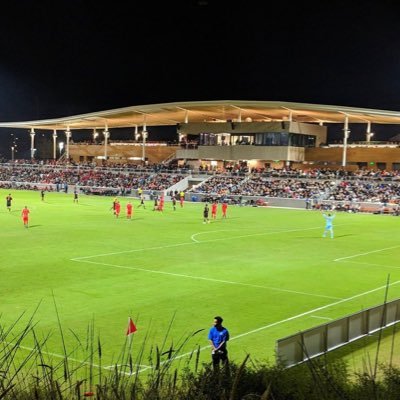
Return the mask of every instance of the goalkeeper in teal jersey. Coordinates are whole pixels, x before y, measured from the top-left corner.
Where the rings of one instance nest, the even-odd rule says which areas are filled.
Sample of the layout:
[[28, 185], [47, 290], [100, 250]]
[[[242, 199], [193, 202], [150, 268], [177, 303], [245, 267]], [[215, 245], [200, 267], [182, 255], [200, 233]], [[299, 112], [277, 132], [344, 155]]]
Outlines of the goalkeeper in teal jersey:
[[335, 215], [330, 213], [326, 214], [324, 212], [323, 216], [325, 220], [325, 229], [323, 235], [323, 237], [326, 237], [327, 233], [330, 232], [330, 236], [332, 240], [334, 236], [333, 227], [333, 220], [335, 217]]

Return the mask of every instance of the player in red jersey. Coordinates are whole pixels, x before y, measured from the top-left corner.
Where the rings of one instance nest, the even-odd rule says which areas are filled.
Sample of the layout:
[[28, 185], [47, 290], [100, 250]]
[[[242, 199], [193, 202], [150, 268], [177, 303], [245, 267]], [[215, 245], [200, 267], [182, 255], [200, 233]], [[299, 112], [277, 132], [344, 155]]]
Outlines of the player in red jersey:
[[116, 218], [118, 218], [120, 213], [121, 207], [120, 202], [117, 200], [115, 203], [115, 207], [114, 211]]
[[222, 205], [222, 218], [226, 218], [226, 214], [228, 206], [229, 205], [225, 202], [223, 202]]
[[126, 206], [126, 215], [127, 219], [131, 219], [132, 218], [133, 206], [131, 202], [128, 202]]
[[163, 212], [164, 206], [164, 195], [161, 195], [158, 207], [158, 211], [159, 211]]
[[21, 214], [25, 228], [28, 228], [29, 216], [30, 210], [25, 206]]
[[217, 203], [215, 200], [212, 204], [211, 209], [211, 213], [212, 219], [216, 219], [217, 211]]

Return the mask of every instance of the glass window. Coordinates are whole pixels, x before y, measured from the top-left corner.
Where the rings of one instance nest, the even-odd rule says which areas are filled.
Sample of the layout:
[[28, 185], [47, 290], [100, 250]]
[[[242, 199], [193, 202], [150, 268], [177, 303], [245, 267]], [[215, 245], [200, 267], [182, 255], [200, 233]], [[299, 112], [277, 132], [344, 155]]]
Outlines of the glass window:
[[376, 164], [378, 169], [381, 170], [385, 170], [386, 168], [386, 163], [381, 162], [377, 162]]

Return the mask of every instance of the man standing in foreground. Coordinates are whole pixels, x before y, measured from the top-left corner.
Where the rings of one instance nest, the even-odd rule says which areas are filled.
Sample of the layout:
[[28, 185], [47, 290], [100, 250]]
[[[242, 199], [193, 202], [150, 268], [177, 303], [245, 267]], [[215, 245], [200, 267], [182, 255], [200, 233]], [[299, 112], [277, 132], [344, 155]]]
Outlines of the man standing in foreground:
[[28, 208], [27, 207], [26, 205], [23, 210], [21, 214], [25, 228], [28, 228], [29, 216], [29, 212], [30, 212]]
[[213, 324], [215, 325], [209, 330], [208, 338], [211, 345], [212, 355], [212, 361], [214, 370], [218, 370], [221, 362], [225, 366], [228, 362], [228, 353], [226, 343], [229, 339], [229, 333], [227, 329], [222, 326], [223, 318], [219, 316], [215, 316]]

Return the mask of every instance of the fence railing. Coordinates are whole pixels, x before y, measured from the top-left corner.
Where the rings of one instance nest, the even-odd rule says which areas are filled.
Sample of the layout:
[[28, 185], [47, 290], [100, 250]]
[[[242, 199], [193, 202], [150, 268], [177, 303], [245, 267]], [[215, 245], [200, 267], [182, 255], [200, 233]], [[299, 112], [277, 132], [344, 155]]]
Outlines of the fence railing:
[[392, 325], [400, 321], [400, 298], [386, 303], [359, 312], [292, 335], [278, 340], [276, 343], [276, 356], [278, 361], [286, 367], [290, 367], [296, 365], [350, 343], [365, 336]]

